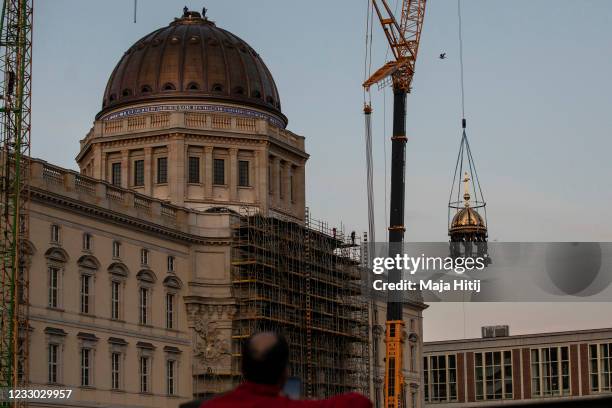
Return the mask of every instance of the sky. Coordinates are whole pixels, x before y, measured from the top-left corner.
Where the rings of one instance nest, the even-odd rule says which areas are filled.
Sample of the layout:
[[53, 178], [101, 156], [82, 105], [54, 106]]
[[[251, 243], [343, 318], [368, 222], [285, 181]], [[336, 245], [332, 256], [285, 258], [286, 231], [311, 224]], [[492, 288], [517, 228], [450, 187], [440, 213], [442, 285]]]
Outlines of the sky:
[[[462, 0], [467, 131], [487, 205], [490, 240], [502, 241], [612, 241], [612, 159], [612, 79], [612, 3], [608, 0]], [[361, 232], [367, 229], [363, 103], [366, 0], [258, 0], [139, 0], [137, 24], [133, 22], [133, 0], [36, 0], [35, 7], [33, 94], [32, 155], [74, 170], [80, 140], [88, 132], [100, 107], [107, 79], [125, 50], [140, 38], [180, 15], [184, 4], [197, 11], [206, 5], [210, 19], [247, 41], [262, 56], [276, 80], [290, 131], [305, 136], [307, 149], [311, 156], [307, 169], [307, 204], [315, 217]], [[408, 97], [406, 200], [407, 241], [447, 241], [447, 204], [461, 133], [461, 118], [457, 2], [453, 0], [429, 0], [412, 94]], [[481, 324], [509, 324], [513, 333], [612, 326], [609, 320], [612, 304], [558, 304], [432, 305], [425, 313], [425, 340], [478, 336]], [[379, 240], [385, 238], [388, 171], [390, 143], [392, 91], [373, 91], [373, 109], [376, 223]], [[373, 65], [384, 65], [387, 46], [379, 25], [374, 26]], [[443, 51], [448, 55], [444, 61], [437, 57]]]

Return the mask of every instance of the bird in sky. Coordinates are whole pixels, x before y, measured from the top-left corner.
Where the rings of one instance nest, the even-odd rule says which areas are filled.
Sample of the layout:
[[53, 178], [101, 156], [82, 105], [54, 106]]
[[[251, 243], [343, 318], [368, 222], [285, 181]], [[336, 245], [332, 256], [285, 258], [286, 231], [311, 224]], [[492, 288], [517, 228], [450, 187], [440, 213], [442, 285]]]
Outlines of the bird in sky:
[[446, 59], [446, 54], [447, 56], [446, 52], [444, 52], [440, 54], [439, 57], [442, 60]]

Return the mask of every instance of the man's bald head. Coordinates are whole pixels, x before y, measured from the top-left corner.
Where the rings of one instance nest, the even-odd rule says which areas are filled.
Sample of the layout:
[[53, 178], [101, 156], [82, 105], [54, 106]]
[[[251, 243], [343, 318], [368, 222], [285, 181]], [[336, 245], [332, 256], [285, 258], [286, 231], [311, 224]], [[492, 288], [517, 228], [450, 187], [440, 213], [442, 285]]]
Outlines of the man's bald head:
[[289, 355], [289, 350], [287, 342], [281, 335], [271, 332], [261, 332], [251, 336], [244, 342], [242, 353], [242, 370], [245, 380], [260, 384], [277, 385], [281, 385], [285, 381], [287, 372]]

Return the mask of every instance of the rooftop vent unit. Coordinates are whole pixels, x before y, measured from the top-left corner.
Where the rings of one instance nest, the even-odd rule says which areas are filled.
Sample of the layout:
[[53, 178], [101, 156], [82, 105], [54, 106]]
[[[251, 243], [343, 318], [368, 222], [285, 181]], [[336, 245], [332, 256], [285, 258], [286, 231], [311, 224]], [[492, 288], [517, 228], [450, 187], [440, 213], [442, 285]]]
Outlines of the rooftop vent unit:
[[482, 332], [482, 338], [488, 338], [507, 337], [510, 335], [509, 330], [509, 325], [499, 325], [497, 326], [485, 326], [481, 328]]

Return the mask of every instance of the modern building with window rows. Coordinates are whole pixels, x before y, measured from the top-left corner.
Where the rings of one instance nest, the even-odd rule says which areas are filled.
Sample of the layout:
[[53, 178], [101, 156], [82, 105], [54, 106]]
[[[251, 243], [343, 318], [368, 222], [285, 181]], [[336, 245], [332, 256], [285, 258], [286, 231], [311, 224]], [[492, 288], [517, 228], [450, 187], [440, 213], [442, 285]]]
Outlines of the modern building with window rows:
[[568, 400], [578, 400], [589, 401], [601, 399], [612, 399], [612, 329], [600, 329], [510, 336], [506, 333], [483, 327], [484, 338], [429, 342], [424, 344], [423, 368], [425, 402], [427, 406], [446, 407], [501, 406], [517, 406], [530, 402], [549, 403], [553, 404]]

